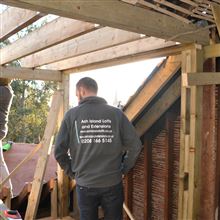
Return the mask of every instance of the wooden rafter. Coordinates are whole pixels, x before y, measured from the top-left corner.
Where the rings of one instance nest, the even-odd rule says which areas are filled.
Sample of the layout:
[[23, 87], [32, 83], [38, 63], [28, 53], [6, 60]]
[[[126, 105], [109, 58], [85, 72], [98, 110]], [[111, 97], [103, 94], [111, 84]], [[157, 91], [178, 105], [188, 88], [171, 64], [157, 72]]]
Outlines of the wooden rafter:
[[212, 4], [212, 9], [215, 20], [217, 27], [219, 35], [220, 37], [220, 5], [214, 4]]
[[108, 67], [111, 66], [124, 64], [134, 62], [161, 57], [168, 56], [172, 56], [180, 54], [182, 50], [192, 48], [193, 46], [192, 44], [188, 44], [186, 45], [179, 45], [171, 46], [143, 52], [141, 53], [133, 54], [129, 54], [126, 56], [118, 57], [114, 59], [110, 60], [107, 60], [103, 62], [92, 63], [88, 65], [76, 67], [71, 68], [71, 69], [64, 70], [62, 71], [66, 74], [78, 73], [79, 72], [87, 71], [95, 69]]
[[[210, 3], [204, 4], [191, 2], [195, 5], [192, 6], [196, 8], [190, 9], [186, 8], [182, 6], [179, 6], [178, 3], [174, 4], [166, 0], [155, 0], [151, 3], [147, 1], [141, 0], [120, 0], [134, 5], [138, 5], [138, 6], [150, 8], [154, 10], [165, 14], [186, 23], [191, 23], [191, 22], [190, 18], [185, 18], [188, 16], [198, 18], [209, 21], [213, 23], [214, 23], [214, 21], [212, 13], [210, 9]], [[182, 12], [180, 13], [182, 14], [177, 13], [176, 11]], [[206, 13], [202, 12], [206, 10]], [[189, 2], [187, 4], [191, 5]], [[174, 12], [172, 11], [175, 10]]]
[[0, 64], [2, 65], [4, 64], [36, 52], [71, 39], [80, 35], [96, 29], [94, 24], [84, 22], [66, 18], [58, 18], [53, 21], [47, 24], [24, 37], [7, 46], [0, 50], [1, 57]]
[[206, 46], [203, 48], [204, 56], [203, 54], [204, 58], [205, 59], [217, 57], [220, 57], [220, 44], [211, 44], [213, 45]]
[[158, 71], [157, 72], [144, 87], [136, 97], [135, 100], [131, 101], [128, 108], [125, 109], [125, 113], [129, 119], [130, 120], [134, 120], [138, 115], [152, 100], [161, 90], [163, 87], [171, 78], [177, 71], [180, 67], [181, 63], [180, 60], [180, 56], [172, 56], [174, 57], [169, 57], [164, 66]]
[[48, 70], [34, 69], [36, 70], [26, 68], [14, 67], [6, 67], [0, 66], [0, 77], [12, 79], [16, 79], [31, 80], [35, 80], [54, 81], [61, 81], [61, 73], [60, 71], [52, 70]]
[[0, 22], [1, 26], [0, 31], [0, 40], [3, 41], [5, 40], [17, 32], [31, 24], [40, 18], [44, 16], [44, 14], [37, 12], [32, 11], [24, 9], [10, 7], [0, 14]]
[[1, 0], [0, 2], [13, 6], [39, 11], [46, 13], [50, 13], [72, 18], [100, 24], [100, 25], [112, 27], [140, 33], [150, 36], [166, 39], [176, 36], [175, 40], [184, 43], [196, 42], [202, 44], [208, 44], [209, 39], [208, 30], [202, 29], [198, 32], [198, 27], [192, 24], [188, 24], [166, 15], [138, 7], [119, 1], [114, 0], [106, 1], [86, 1], [81, 0], [77, 1], [63, 1], [59, 0], [55, 1], [48, 1], [40, 0], [36, 1], [28, 0], [22, 0], [18, 1], [12, 0]]
[[135, 41], [120, 45], [93, 52], [76, 57], [70, 58], [65, 60], [50, 64], [44, 66], [44, 68], [49, 69], [63, 70], [73, 68], [79, 68], [85, 66], [92, 65], [90, 64], [109, 62], [107, 61], [118, 59], [124, 57], [130, 56], [134, 58], [137, 54], [141, 54], [145, 52], [155, 50], [159, 48], [164, 48], [166, 47], [175, 45], [175, 42], [166, 42], [162, 39], [158, 39], [153, 37], [148, 37], [150, 38], [146, 38], [140, 39]]
[[83, 35], [68, 41], [36, 53], [25, 58], [21, 59], [21, 65], [25, 67], [35, 67], [54, 62], [66, 59], [71, 57], [75, 57], [83, 54], [102, 49], [128, 42], [135, 40], [140, 39], [140, 34], [129, 32], [122, 30], [106, 27], [105, 27]]
[[208, 85], [215, 85], [220, 84], [220, 72], [204, 72], [200, 73], [183, 73], [182, 76], [182, 80], [183, 86], [191, 86]]
[[57, 91], [54, 95], [52, 101], [50, 111], [48, 115], [47, 122], [47, 123], [42, 141], [42, 147], [40, 155], [37, 163], [33, 181], [32, 186], [31, 192], [28, 200], [27, 209], [25, 215], [25, 220], [34, 219], [36, 219], [36, 216], [39, 204], [41, 194], [43, 185], [43, 180], [45, 173], [50, 153], [51, 153], [52, 146], [55, 130], [56, 132], [57, 121], [59, 113], [61, 109], [62, 103], [62, 95], [61, 91]]
[[172, 106], [172, 104], [180, 97], [181, 91], [180, 89], [181, 81], [179, 76], [175, 81], [161, 96], [157, 101], [157, 102], [153, 104], [153, 105], [141, 118], [135, 126], [137, 132], [140, 136], [144, 134], [167, 110], [168, 108]]
[[150, 8], [152, 8], [157, 11], [161, 12], [175, 18], [188, 24], [191, 23], [190, 20], [187, 19], [177, 14], [163, 8], [158, 6], [158, 5], [153, 4], [145, 1], [143, 0], [139, 0], [136, 2], [140, 5], [146, 6]]

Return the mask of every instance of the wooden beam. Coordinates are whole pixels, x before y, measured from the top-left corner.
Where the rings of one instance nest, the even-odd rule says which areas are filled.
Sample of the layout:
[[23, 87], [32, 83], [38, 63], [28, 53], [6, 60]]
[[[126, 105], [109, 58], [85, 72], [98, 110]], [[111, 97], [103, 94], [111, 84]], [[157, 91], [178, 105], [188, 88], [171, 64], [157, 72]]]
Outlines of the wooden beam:
[[90, 53], [75, 57], [71, 58], [61, 61], [43, 66], [44, 68], [49, 69], [63, 70], [67, 69], [76, 68], [76, 69], [94, 64], [106, 63], [114, 60], [118, 60], [127, 59], [130, 55], [134, 60], [134, 57], [137, 57], [136, 61], [139, 60], [140, 55], [144, 55], [142, 54], [146, 52], [164, 48], [175, 45], [175, 42], [166, 42], [162, 39], [155, 38], [153, 37], [148, 37], [150, 38], [145, 38], [141, 39], [131, 42], [116, 46], [104, 49]]
[[4, 64], [39, 51], [71, 39], [78, 36], [94, 30], [96, 29], [94, 24], [78, 21], [72, 19], [64, 18], [60, 17], [50, 22], [38, 29], [30, 33], [24, 37], [7, 46], [0, 50], [1, 55], [0, 64], [2, 65]]
[[4, 41], [5, 40], [17, 32], [31, 24], [39, 19], [45, 15], [41, 13], [19, 8], [10, 7], [8, 8], [0, 14], [0, 22], [1, 26], [0, 31], [0, 41]]
[[65, 1], [61, 0], [53, 1], [37, 0], [39, 1], [27, 0], [1, 0], [2, 3], [17, 7], [26, 8], [33, 10], [51, 14], [55, 14], [63, 17], [67, 17], [85, 21], [99, 24], [103, 26], [108, 26], [144, 34], [150, 36], [166, 39], [167, 40], [174, 37], [176, 41], [183, 43], [189, 43], [196, 42], [200, 44], [209, 44], [209, 39], [208, 30], [200, 29], [193, 24], [187, 24], [174, 18], [168, 16], [160, 13], [128, 4], [124, 2], [114, 0], [104, 1], [85, 1], [81, 0], [77, 1]]
[[125, 113], [129, 119], [130, 120], [134, 120], [138, 115], [150, 102], [159, 92], [163, 87], [171, 78], [178, 70], [180, 67], [180, 56], [174, 56], [168, 58], [164, 65], [161, 65], [160, 69], [154, 74], [150, 80], [143, 88], [138, 94], [135, 99], [128, 104], [128, 108], [125, 107]]
[[214, 18], [215, 18], [215, 21], [218, 31], [220, 37], [220, 5], [216, 3], [217, 4], [213, 3], [212, 2], [211, 6]]
[[[189, 90], [191, 90], [190, 99], [190, 141], [189, 164], [189, 188], [188, 219], [196, 219], [199, 214], [200, 200], [200, 177], [201, 167], [200, 169], [201, 161], [201, 154], [202, 132], [201, 133], [202, 125], [202, 100], [203, 88], [200, 86], [194, 86]], [[201, 50], [193, 50], [192, 53], [192, 57], [190, 61], [191, 71], [194, 72], [199, 72], [203, 70], [203, 58]]]
[[215, 85], [220, 84], [220, 72], [204, 72], [200, 73], [183, 73], [182, 76], [182, 80], [183, 86], [192, 86], [209, 85]]
[[[200, 173], [201, 155], [201, 151], [202, 131], [201, 133], [202, 125], [202, 98], [203, 90], [201, 86], [193, 86], [189, 88], [182, 86], [181, 89], [181, 119], [180, 142], [180, 173], [179, 188], [178, 215], [178, 219], [195, 219], [199, 216], [200, 198]], [[203, 55], [202, 50], [198, 48], [198, 49], [183, 51], [182, 58], [182, 72], [195, 72], [193, 73], [199, 72], [203, 70]], [[188, 162], [186, 165], [185, 163], [187, 157]], [[190, 151], [185, 151], [187, 147]], [[185, 172], [187, 166], [188, 172]], [[187, 144], [187, 139], [189, 140]]]
[[[63, 71], [63, 73], [68, 74], [77, 73], [81, 72], [95, 69], [108, 67], [111, 66], [124, 64], [134, 62], [161, 57], [167, 56], [171, 56], [180, 54], [182, 50], [187, 49], [192, 48], [192, 44], [187, 44], [189, 45], [179, 45], [162, 48], [134, 54], [127, 55], [109, 60], [93, 63], [87, 65], [69, 69]], [[90, 53], [89, 56], [93, 54], [94, 53]], [[129, 51], [129, 48], [126, 50]], [[119, 45], [122, 46], [124, 45]]]
[[17, 67], [8, 67], [0, 66], [0, 77], [12, 79], [32, 80], [36, 80], [53, 81], [61, 81], [61, 73], [60, 71], [52, 70], [32, 69]]
[[[69, 215], [69, 178], [64, 172], [58, 164], [57, 179], [58, 177], [58, 214], [60, 218], [62, 218]], [[63, 107], [61, 116], [59, 119], [59, 123], [61, 123], [61, 119], [62, 120], [65, 113], [66, 112], [69, 110], [69, 102], [70, 96], [69, 98], [70, 88], [70, 77], [71, 76], [62, 74], [62, 83], [60, 86], [63, 91]]]
[[58, 195], [57, 184], [57, 180], [53, 180], [53, 188], [51, 192], [51, 216], [53, 219], [57, 219], [58, 215]]
[[207, 46], [206, 45], [203, 49], [204, 53], [203, 51], [204, 60], [208, 59], [209, 58], [220, 57], [220, 43], [218, 44], [214, 44]]
[[180, 85], [181, 85], [180, 81], [181, 81], [179, 76], [172, 85], [170, 85], [168, 89], [158, 98], [157, 102], [153, 104], [147, 112], [143, 115], [135, 126], [137, 133], [141, 136], [161, 117], [167, 110], [180, 96]]
[[43, 184], [43, 180], [49, 156], [51, 152], [53, 140], [54, 133], [56, 129], [57, 121], [60, 110], [61, 110], [62, 96], [60, 91], [58, 91], [54, 94], [49, 114], [48, 115], [47, 123], [42, 141], [42, 149], [37, 163], [33, 181], [30, 195], [28, 201], [27, 209], [25, 215], [25, 220], [34, 219], [36, 218], [37, 211], [40, 199]]
[[71, 40], [52, 47], [36, 53], [25, 58], [21, 59], [21, 65], [25, 67], [35, 67], [54, 62], [77, 56], [94, 51], [106, 48], [135, 40], [140, 39], [140, 34], [138, 34], [108, 27], [105, 27], [83, 35]]

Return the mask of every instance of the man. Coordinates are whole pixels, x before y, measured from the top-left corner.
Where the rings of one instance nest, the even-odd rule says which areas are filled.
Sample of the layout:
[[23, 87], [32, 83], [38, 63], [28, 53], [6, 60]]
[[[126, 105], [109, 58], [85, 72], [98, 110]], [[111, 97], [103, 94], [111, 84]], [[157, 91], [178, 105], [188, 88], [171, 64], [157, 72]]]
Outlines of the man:
[[[7, 127], [8, 117], [12, 101], [13, 96], [13, 92], [10, 86], [10, 80], [9, 80], [5, 78], [0, 78], [0, 182], [2, 182], [9, 174], [9, 172], [4, 160], [2, 146], [2, 141], [5, 137], [7, 134], [8, 127], [7, 129]], [[9, 180], [6, 184], [5, 186], [11, 189], [11, 195], [12, 193], [12, 187], [11, 180]]]
[[[138, 156], [142, 148], [142, 144], [133, 127], [121, 110], [108, 105], [104, 99], [97, 96], [98, 87], [96, 81], [88, 77], [80, 79], [76, 86], [76, 96], [78, 97], [79, 105], [71, 109], [66, 113], [56, 140], [55, 149], [55, 157], [58, 162], [67, 175], [75, 179], [77, 184], [77, 194], [81, 220], [98, 220], [98, 207], [101, 206], [104, 211], [104, 220], [122, 220], [123, 202], [123, 197], [122, 175], [127, 173], [133, 167]], [[126, 151], [126, 157], [123, 156]]]

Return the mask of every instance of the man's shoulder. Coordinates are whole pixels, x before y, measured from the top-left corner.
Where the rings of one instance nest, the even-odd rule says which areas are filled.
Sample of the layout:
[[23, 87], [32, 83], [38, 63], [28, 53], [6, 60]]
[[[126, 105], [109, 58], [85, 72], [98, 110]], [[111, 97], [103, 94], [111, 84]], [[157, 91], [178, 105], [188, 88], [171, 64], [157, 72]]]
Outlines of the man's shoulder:
[[79, 108], [79, 106], [75, 106], [77, 107], [73, 107], [68, 110], [65, 114], [65, 118], [74, 116], [77, 112]]
[[0, 96], [1, 100], [6, 101], [11, 99], [13, 95], [13, 93], [12, 89], [8, 86], [0, 86]]

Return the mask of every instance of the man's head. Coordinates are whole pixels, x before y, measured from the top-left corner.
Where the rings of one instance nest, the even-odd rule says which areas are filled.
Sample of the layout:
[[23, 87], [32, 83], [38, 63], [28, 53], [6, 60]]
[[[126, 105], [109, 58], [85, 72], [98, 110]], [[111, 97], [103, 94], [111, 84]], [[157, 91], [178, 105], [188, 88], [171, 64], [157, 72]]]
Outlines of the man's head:
[[0, 86], [8, 86], [10, 84], [11, 80], [6, 78], [1, 78], [0, 76]]
[[85, 77], [81, 79], [80, 79], [76, 85], [76, 96], [78, 97], [78, 101], [80, 101], [85, 98], [91, 96], [97, 96], [98, 88], [98, 86], [95, 80], [89, 77]]

